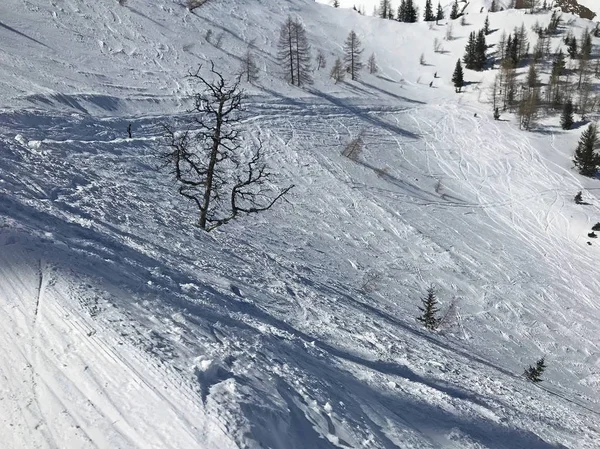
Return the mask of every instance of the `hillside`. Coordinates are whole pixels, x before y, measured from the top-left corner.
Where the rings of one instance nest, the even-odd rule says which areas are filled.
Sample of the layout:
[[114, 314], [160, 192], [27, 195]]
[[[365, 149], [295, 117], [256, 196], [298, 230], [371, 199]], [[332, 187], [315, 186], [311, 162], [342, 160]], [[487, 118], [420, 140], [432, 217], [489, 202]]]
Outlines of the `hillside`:
[[[7, 448], [130, 449], [236, 448], [309, 449], [324, 448], [600, 449], [600, 348], [596, 337], [600, 332], [598, 259], [600, 246], [586, 235], [600, 217], [599, 180], [578, 175], [570, 159], [585, 122], [568, 131], [560, 130], [557, 115], [543, 116], [532, 133], [520, 129], [515, 115], [505, 111], [501, 121], [492, 119], [488, 88], [498, 70], [465, 71], [465, 92], [458, 95], [450, 80], [457, 59], [462, 57], [469, 32], [481, 29], [486, 14], [472, 11], [465, 26], [454, 24], [454, 40], [444, 40], [447, 27], [385, 21], [305, 0], [207, 3], [191, 13], [175, 0], [113, 2], [8, 0], [1, 5], [0, 134], [0, 336], [2, 395], [0, 437]], [[246, 52], [253, 52], [260, 70], [257, 83], [245, 83], [244, 132], [260, 138], [277, 186], [295, 185], [288, 198], [267, 212], [242, 218], [207, 234], [195, 226], [198, 211], [178, 193], [171, 174], [159, 169], [165, 123], [184, 129], [194, 126], [190, 97], [198, 87], [184, 76], [211, 61], [225, 76], [236, 73]], [[276, 54], [280, 27], [289, 14], [302, 19], [314, 54], [322, 50], [329, 64], [303, 89], [284, 81]], [[362, 40], [365, 58], [375, 53], [380, 72], [334, 84], [328, 73], [351, 28]], [[491, 14], [490, 46], [499, 42], [500, 30], [549, 22], [549, 12], [532, 15], [513, 10]], [[420, 302], [432, 285], [448, 318], [438, 333], [425, 330], [416, 319]], [[525, 381], [522, 370], [545, 356], [548, 368], [540, 385]], [[361, 134], [365, 147], [357, 162], [340, 155], [344, 145]], [[565, 15], [576, 35], [592, 23]], [[580, 190], [589, 206], [576, 205], [572, 198]], [[434, 39], [442, 40], [445, 52], [433, 52]], [[567, 25], [551, 42], [557, 46]]]

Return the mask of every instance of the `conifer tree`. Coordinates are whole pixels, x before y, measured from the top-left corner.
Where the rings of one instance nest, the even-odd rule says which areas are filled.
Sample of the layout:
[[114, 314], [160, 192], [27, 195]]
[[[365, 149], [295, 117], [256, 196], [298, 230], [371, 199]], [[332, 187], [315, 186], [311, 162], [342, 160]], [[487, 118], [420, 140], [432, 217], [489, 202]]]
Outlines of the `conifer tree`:
[[352, 30], [349, 34], [344, 44], [344, 60], [347, 70], [350, 74], [352, 80], [357, 80], [359, 76], [359, 71], [362, 69], [363, 65], [360, 58], [363, 51], [361, 47], [361, 43], [356, 33]]
[[452, 81], [455, 88], [455, 92], [460, 93], [462, 88], [464, 84], [464, 78], [463, 71], [460, 59], [459, 59], [456, 64], [455, 69], [452, 76]]
[[459, 13], [458, 8], [459, 10], [458, 1], [459, 0], [455, 0], [451, 8], [450, 19], [453, 20], [457, 19], [459, 17]]
[[598, 145], [597, 129], [595, 124], [590, 124], [586, 130], [582, 134], [578, 143], [574, 156], [573, 161], [580, 174], [590, 177], [594, 176], [597, 170], [597, 166], [600, 165], [600, 156], [594, 151]]
[[475, 59], [476, 58], [475, 51], [475, 33], [471, 32], [468, 39], [467, 44], [465, 48], [465, 54], [463, 57], [463, 61], [467, 69], [474, 69]]
[[568, 40], [567, 47], [567, 52], [570, 58], [575, 60], [578, 56], [578, 46], [577, 39], [573, 36], [572, 38]]
[[590, 58], [592, 49], [592, 42], [590, 34], [587, 28], [582, 31], [581, 44], [580, 54], [580, 58], [588, 60]]
[[425, 4], [424, 17], [424, 21], [431, 21], [435, 20], [435, 17], [433, 13], [433, 9], [431, 0], [426, 0]]
[[414, 4], [413, 0], [402, 0], [400, 6], [398, 20], [402, 22], [412, 23], [417, 22], [417, 10]]
[[334, 64], [330, 73], [330, 77], [333, 78], [336, 84], [339, 82], [343, 81], [345, 74], [345, 72], [342, 60], [338, 57], [335, 61]]
[[483, 29], [478, 32], [475, 42], [475, 50], [474, 54], [475, 58], [474, 62], [475, 70], [482, 71], [485, 67], [487, 60], [486, 51], [487, 47], [484, 30]]
[[492, 0], [491, 6], [489, 11], [493, 13], [493, 12], [497, 12], [497, 5], [496, 0]]
[[444, 12], [442, 7], [441, 6], [440, 2], [438, 2], [436, 16], [435, 20], [437, 25], [441, 19], [442, 21], [444, 18]]
[[406, 22], [406, 0], [401, 0], [399, 7], [398, 5], [397, 16], [397, 20], [400, 22]]
[[339, 5], [339, 0], [333, 0], [333, 7], [335, 8], [339, 8], [340, 4]]
[[390, 0], [381, 0], [380, 2], [379, 11], [378, 11], [380, 18], [386, 19], [390, 17], [391, 13], [391, 5]]
[[562, 129], [567, 130], [571, 129], [574, 123], [573, 112], [573, 104], [570, 98], [565, 102], [561, 115], [561, 119], [560, 121]]
[[485, 21], [484, 22], [484, 26], [483, 30], [485, 35], [489, 35], [490, 34], [490, 30], [489, 25], [490, 27], [489, 20], [489, 16], [486, 15]]
[[542, 381], [541, 376], [546, 369], [545, 360], [543, 356], [542, 358], [537, 361], [535, 367], [530, 366], [529, 368], [525, 370], [524, 375], [528, 380], [532, 382], [537, 383]]
[[423, 306], [418, 309], [423, 313], [416, 319], [426, 328], [430, 330], [436, 330], [440, 323], [440, 318], [436, 316], [439, 311], [438, 303], [433, 287], [432, 287], [427, 290], [427, 296], [421, 300]]

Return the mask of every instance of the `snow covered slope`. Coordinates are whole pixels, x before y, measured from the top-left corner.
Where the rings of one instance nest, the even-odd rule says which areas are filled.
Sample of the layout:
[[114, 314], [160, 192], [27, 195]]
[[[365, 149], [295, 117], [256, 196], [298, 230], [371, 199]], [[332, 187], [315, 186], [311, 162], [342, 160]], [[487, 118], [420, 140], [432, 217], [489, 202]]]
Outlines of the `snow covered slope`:
[[[494, 74], [467, 72], [467, 93], [457, 96], [448, 79], [470, 31], [480, 28], [485, 15], [474, 13], [441, 54], [432, 52], [434, 38], [442, 39], [446, 29], [384, 21], [304, 0], [253, 2], [251, 8], [233, 0], [209, 2], [191, 14], [174, 0], [135, 1], [121, 8], [114, 1], [8, 0], [2, 4], [0, 92], [4, 107], [0, 114], [0, 371], [2, 378], [0, 441], [9, 448], [253, 448], [294, 449], [337, 448], [574, 449], [599, 447], [600, 323], [598, 262], [600, 247], [585, 237], [591, 225], [600, 220], [598, 181], [581, 178], [571, 168], [570, 156], [580, 130], [562, 132], [550, 122], [540, 133], [521, 132], [510, 117], [495, 122], [489, 115], [485, 86]], [[209, 58], [226, 73], [235, 72], [248, 48], [257, 56], [261, 70], [259, 83], [248, 86], [245, 122], [249, 133], [262, 133], [268, 158], [282, 184], [297, 184], [287, 203], [206, 235], [194, 227], [195, 209], [176, 194], [172, 179], [157, 169], [163, 123], [190, 124], [185, 108], [192, 88], [182, 77]], [[303, 19], [314, 50], [322, 50], [331, 65], [351, 27], [358, 32], [367, 55], [375, 51], [382, 71], [357, 82], [332, 83], [326, 70], [315, 73], [315, 84], [302, 91], [282, 82], [275, 56], [279, 26], [290, 13]], [[442, 333], [428, 333], [415, 321], [422, 296], [434, 284], [443, 309], [456, 305]], [[530, 26], [549, 17], [512, 11], [491, 15], [492, 28]], [[540, 386], [523, 381], [522, 370], [544, 355], [549, 367]], [[362, 132], [365, 150], [358, 164], [339, 155], [345, 143]], [[576, 206], [571, 198], [581, 189], [589, 207]], [[429, 65], [417, 64], [423, 52]]]

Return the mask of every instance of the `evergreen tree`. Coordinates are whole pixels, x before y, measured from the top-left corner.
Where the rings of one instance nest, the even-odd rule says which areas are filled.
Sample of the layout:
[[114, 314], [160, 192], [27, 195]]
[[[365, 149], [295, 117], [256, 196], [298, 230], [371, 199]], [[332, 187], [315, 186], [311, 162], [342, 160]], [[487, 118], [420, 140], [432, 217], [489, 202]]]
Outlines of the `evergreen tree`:
[[435, 20], [435, 17], [433, 13], [433, 9], [431, 0], [426, 0], [425, 4], [424, 17], [424, 21], [431, 21]]
[[489, 11], [493, 13], [493, 12], [497, 12], [497, 5], [496, 0], [492, 0], [491, 6]]
[[444, 19], [444, 12], [442, 7], [441, 6], [440, 2], [438, 2], [436, 16], [436, 25], [439, 21]]
[[335, 8], [339, 8], [340, 4], [339, 5], [339, 0], [333, 0], [333, 7]]
[[401, 0], [400, 4], [398, 7], [397, 16], [397, 20], [400, 22], [406, 22], [406, 0]]
[[474, 54], [475, 58], [474, 62], [475, 70], [482, 71], [485, 67], [487, 61], [486, 50], [487, 48], [484, 31], [482, 28], [477, 35], [475, 42]]
[[356, 33], [352, 30], [349, 34], [344, 44], [344, 60], [347, 70], [350, 74], [352, 80], [357, 80], [359, 76], [359, 72], [363, 66], [360, 57], [363, 51], [361, 47], [361, 43]]
[[404, 5], [403, 17], [397, 20], [404, 22], [411, 23], [417, 22], [417, 10], [414, 4], [413, 0], [404, 0], [401, 2], [400, 9]]
[[578, 56], [578, 47], [577, 40], [574, 36], [568, 40], [567, 47], [567, 52], [570, 58], [575, 60]]
[[490, 34], [490, 30], [489, 26], [490, 26], [489, 22], [489, 18], [486, 14], [485, 23], [484, 21], [484, 26], [483, 30], [485, 35], [489, 35]]
[[465, 48], [465, 54], [463, 57], [463, 61], [467, 69], [474, 69], [474, 67], [476, 56], [475, 51], [476, 53], [475, 47], [476, 43], [475, 42], [475, 32], [471, 32], [469, 36], [467, 44]]
[[530, 366], [529, 368], [525, 370], [524, 375], [526, 378], [532, 382], [537, 383], [542, 381], [541, 376], [546, 369], [545, 360], [543, 356], [542, 358], [537, 361], [535, 367]]
[[436, 330], [439, 325], [441, 320], [436, 316], [439, 311], [438, 307], [437, 309], [438, 302], [433, 288], [429, 288], [427, 291], [427, 296], [421, 300], [423, 307], [419, 307], [419, 309], [423, 314], [416, 319], [422, 323], [424, 327], [430, 330]]
[[382, 0], [380, 1], [379, 12], [379, 16], [384, 19], [386, 19], [390, 17], [391, 13], [391, 7], [390, 0]]
[[595, 124], [590, 124], [586, 130], [582, 134], [579, 141], [574, 155], [573, 162], [578, 169], [579, 173], [585, 176], [591, 177], [595, 175], [598, 165], [600, 165], [600, 156], [594, 151], [598, 145], [597, 129]]
[[450, 19], [453, 20], [457, 19], [459, 17], [459, 13], [458, 8], [459, 10], [458, 1], [459, 0], [455, 0], [451, 8]]
[[460, 59], [457, 62], [455, 69], [452, 76], [452, 81], [454, 86], [457, 93], [460, 93], [462, 88], [464, 84], [464, 80], [463, 71]]
[[580, 57], [581, 58], [587, 60], [590, 58], [592, 49], [592, 42], [590, 34], [587, 28], [582, 32], [581, 42]]
[[334, 64], [330, 73], [330, 77], [333, 78], [336, 84], [339, 82], [343, 81], [345, 74], [345, 72], [342, 60], [338, 57], [335, 61]]
[[560, 121], [562, 129], [567, 130], [571, 129], [574, 123], [573, 112], [573, 104], [570, 98], [565, 102], [561, 115], [561, 119]]

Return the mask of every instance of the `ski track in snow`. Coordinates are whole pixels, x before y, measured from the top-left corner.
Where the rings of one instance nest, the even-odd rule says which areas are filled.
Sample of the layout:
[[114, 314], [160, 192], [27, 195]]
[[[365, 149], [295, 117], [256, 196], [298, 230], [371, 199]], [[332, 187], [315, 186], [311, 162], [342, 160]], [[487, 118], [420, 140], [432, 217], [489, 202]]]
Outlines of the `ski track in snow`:
[[[159, 0], [152, 5], [131, 1], [125, 9], [107, 1], [11, 1], [1, 33], [6, 40], [0, 90], [6, 106], [0, 113], [0, 334], [0, 441], [9, 448], [72, 449], [286, 448], [598, 449], [599, 376], [597, 245], [588, 246], [584, 233], [600, 214], [594, 185], [573, 174], [566, 149], [575, 135], [521, 132], [512, 123], [492, 121], [475, 85], [458, 99], [446, 82], [453, 67], [447, 55], [430, 55], [431, 41], [445, 32], [369, 18], [302, 0], [279, 3], [258, 0], [252, 9], [229, 2], [210, 2], [192, 14], [172, 0]], [[232, 71], [249, 47], [258, 56], [262, 80], [250, 86], [242, 123], [248, 132], [263, 139], [265, 153], [280, 185], [296, 184], [288, 199], [269, 211], [228, 225], [226, 230], [205, 234], [194, 227], [195, 210], [176, 193], [172, 178], [158, 170], [163, 123], [194, 130], [194, 115], [185, 112], [191, 90], [182, 76], [209, 57]], [[288, 14], [301, 14], [310, 34], [331, 63], [352, 24], [380, 61], [381, 74], [333, 86], [326, 73], [315, 73], [315, 84], [303, 90], [290, 88], [276, 76], [276, 30]], [[424, 332], [415, 321], [418, 302], [429, 285], [435, 285], [444, 310], [456, 300], [457, 313], [441, 334]], [[466, 32], [482, 25], [481, 0], [469, 3], [471, 26], [455, 28], [456, 40], [443, 43], [451, 52], [462, 52]], [[543, 354], [549, 357], [547, 380], [539, 387], [522, 380], [522, 369]], [[345, 144], [360, 134], [366, 144], [357, 162], [340, 155]], [[509, 11], [492, 17], [509, 24], [549, 19]], [[410, 58], [426, 51], [432, 66], [413, 67], [397, 54]], [[592, 204], [582, 209], [571, 200], [580, 189]], [[220, 48], [205, 37], [208, 29], [223, 40]], [[436, 80], [436, 90], [426, 87], [428, 78]]]

